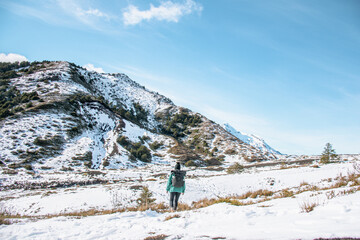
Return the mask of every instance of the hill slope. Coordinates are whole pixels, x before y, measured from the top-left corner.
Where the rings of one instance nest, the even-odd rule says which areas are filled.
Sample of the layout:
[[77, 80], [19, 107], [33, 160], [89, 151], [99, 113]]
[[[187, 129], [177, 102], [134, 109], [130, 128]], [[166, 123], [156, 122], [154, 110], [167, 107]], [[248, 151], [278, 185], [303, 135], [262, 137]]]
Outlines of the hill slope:
[[178, 160], [189, 166], [202, 166], [228, 164], [236, 161], [245, 164], [249, 162], [276, 159], [274, 154], [252, 146], [235, 137], [219, 125], [199, 114], [175, 105], [171, 100], [157, 93], [148, 90], [123, 74], [102, 74], [88, 71], [71, 63], [46, 61], [7, 66], [1, 70], [1, 90], [2, 98], [0, 139], [0, 165], [8, 172], [29, 170], [44, 171], [53, 169], [67, 171], [88, 168], [98, 169], [109, 168], [126, 168], [151, 163], [161, 163]]

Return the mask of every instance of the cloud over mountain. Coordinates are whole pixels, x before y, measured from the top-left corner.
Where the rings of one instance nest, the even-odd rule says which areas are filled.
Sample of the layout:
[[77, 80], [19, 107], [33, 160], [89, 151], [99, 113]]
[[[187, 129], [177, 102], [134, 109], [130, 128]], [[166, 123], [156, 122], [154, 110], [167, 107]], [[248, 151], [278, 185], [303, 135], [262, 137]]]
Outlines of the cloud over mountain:
[[17, 62], [28, 61], [26, 57], [18, 54], [12, 53], [7, 54], [1, 53], [0, 54], [0, 62], [10, 62], [12, 63]]

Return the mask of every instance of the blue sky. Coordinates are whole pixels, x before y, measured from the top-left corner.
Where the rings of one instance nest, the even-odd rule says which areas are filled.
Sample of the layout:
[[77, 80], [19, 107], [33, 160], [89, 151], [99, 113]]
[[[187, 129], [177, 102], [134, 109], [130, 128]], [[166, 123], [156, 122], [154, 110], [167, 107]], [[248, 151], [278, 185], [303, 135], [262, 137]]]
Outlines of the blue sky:
[[90, 64], [106, 72], [123, 72], [139, 83], [172, 99], [175, 103], [201, 113], [219, 123], [229, 123], [240, 131], [257, 135], [265, 139], [274, 148], [286, 154], [320, 154], [327, 142], [331, 142], [338, 153], [360, 153], [360, 0], [278, 0], [274, 1], [260, 0], [250, 1], [232, 0], [170, 0], [166, 1], [152, 0], [109, 0], [105, 1], [95, 0], [0, 0], [0, 52], [4, 58], [16, 53], [30, 60], [66, 60], [82, 66]]

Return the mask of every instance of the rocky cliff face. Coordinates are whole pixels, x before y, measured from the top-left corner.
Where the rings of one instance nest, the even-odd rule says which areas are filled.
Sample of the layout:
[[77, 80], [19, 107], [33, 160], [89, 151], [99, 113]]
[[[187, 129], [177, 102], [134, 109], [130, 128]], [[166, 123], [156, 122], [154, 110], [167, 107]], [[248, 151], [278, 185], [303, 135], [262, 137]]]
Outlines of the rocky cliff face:
[[219, 125], [199, 114], [175, 105], [171, 100], [157, 93], [148, 90], [123, 74], [102, 74], [90, 72], [69, 62], [51, 62], [45, 61], [11, 66], [1, 69], [0, 156], [0, 165], [4, 173], [15, 171], [47, 171], [51, 170], [74, 171], [86, 168], [103, 169], [109, 168], [113, 169], [133, 167], [150, 163], [160, 164], [178, 160], [189, 166], [201, 166], [229, 164], [233, 162], [247, 163], [254, 161], [266, 160], [276, 158], [273, 153], [263, 151], [237, 138]]

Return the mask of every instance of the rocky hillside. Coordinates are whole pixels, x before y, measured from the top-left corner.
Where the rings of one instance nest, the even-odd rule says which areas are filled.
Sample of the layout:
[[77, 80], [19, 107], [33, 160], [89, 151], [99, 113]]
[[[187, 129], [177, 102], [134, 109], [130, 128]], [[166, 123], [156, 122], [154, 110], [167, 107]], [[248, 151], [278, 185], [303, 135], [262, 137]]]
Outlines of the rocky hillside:
[[230, 164], [237, 161], [243, 164], [277, 158], [272, 152], [262, 150], [242, 141], [228, 132], [224, 128], [203, 116], [188, 109], [177, 106], [169, 99], [157, 93], [148, 90], [123, 74], [102, 74], [87, 71], [83, 68], [67, 62], [44, 62], [13, 64], [1, 63], [0, 90], [0, 165], [3, 173], [8, 174], [20, 171], [37, 172], [53, 170], [74, 171], [86, 168], [99, 169], [115, 169], [132, 167], [152, 163], [159, 164], [179, 160], [188, 166], [202, 166]]

